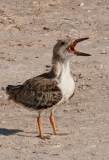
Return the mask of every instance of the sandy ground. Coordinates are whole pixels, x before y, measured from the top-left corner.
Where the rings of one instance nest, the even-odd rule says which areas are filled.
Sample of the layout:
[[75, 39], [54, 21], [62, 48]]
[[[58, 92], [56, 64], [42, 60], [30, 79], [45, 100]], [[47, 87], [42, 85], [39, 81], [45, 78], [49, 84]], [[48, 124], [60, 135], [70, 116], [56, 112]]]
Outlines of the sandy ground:
[[[35, 1], [29, 0], [0, 0], [0, 160], [48, 160], [109, 160], [109, 17], [109, 1], [94, 0], [76, 0], [78, 1], [70, 0], [39, 0]], [[74, 57], [70, 63], [74, 79], [76, 83], [76, 88], [74, 97], [66, 104], [59, 107], [55, 112], [55, 120], [57, 125], [57, 129], [61, 132], [70, 133], [65, 136], [56, 136], [52, 135], [52, 129], [49, 120], [49, 113], [43, 113], [43, 132], [51, 135], [51, 139], [47, 140], [41, 140], [38, 136], [37, 119], [37, 114], [35, 111], [31, 112], [23, 108], [19, 105], [7, 100], [7, 96], [4, 89], [9, 83], [14, 85], [23, 83], [25, 80], [50, 70], [51, 66], [52, 49], [57, 39], [61, 38], [69, 36], [75, 39], [82, 37], [90, 37], [90, 40], [85, 41], [78, 45], [78, 49], [92, 55], [91, 57]]]

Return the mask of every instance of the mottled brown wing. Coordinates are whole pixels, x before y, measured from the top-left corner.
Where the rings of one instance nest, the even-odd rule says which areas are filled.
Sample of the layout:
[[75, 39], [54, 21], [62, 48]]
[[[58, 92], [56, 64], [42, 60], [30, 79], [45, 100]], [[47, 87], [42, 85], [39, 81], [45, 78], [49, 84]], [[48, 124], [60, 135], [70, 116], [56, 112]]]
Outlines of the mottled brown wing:
[[23, 104], [29, 108], [38, 109], [36, 110], [46, 109], [51, 107], [56, 104], [62, 99], [62, 95], [60, 90], [57, 85], [57, 82], [55, 81], [51, 81], [53, 80], [42, 77], [37, 77], [30, 79], [25, 82], [22, 86], [22, 89], [15, 95], [15, 99], [14, 99], [15, 101]]

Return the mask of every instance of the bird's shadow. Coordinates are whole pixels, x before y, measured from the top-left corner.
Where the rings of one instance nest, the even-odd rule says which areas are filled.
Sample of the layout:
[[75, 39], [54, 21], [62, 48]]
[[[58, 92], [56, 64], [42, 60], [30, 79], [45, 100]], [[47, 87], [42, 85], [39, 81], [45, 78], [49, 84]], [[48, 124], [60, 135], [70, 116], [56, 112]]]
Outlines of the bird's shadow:
[[0, 135], [5, 135], [6, 136], [13, 135], [19, 132], [23, 132], [23, 130], [16, 129], [12, 129], [0, 128]]
[[[4, 135], [4, 136], [17, 135], [17, 136], [22, 136], [22, 137], [32, 137], [27, 135], [23, 135], [20, 132], [24, 132], [23, 130], [19, 130], [19, 129], [6, 129], [6, 128], [0, 128], [0, 135]], [[31, 132], [25, 132], [25, 133], [31, 133]], [[33, 133], [33, 132], [32, 133]], [[35, 133], [34, 133], [35, 134]], [[36, 137], [36, 136], [35, 137]]]

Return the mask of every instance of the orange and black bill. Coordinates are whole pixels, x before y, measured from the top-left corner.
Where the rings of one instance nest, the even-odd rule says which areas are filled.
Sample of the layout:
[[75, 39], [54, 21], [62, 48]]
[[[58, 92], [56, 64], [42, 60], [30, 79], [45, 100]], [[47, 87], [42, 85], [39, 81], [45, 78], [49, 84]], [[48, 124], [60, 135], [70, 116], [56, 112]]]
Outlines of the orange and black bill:
[[82, 41], [89, 39], [88, 37], [84, 38], [81, 38], [76, 40], [71, 44], [69, 45], [68, 50], [68, 51], [72, 52], [78, 56], [92, 56], [90, 54], [84, 53], [76, 50], [75, 48], [76, 44]]

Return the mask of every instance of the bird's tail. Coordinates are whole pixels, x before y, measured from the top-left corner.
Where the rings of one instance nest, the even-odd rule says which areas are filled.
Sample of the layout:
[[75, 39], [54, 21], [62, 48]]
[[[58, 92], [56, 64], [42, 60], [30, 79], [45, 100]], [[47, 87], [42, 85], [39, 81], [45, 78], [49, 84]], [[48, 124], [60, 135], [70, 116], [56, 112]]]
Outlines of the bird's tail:
[[14, 85], [8, 85], [6, 88], [6, 93], [11, 96], [12, 95], [16, 94], [17, 93], [21, 90], [22, 86], [23, 85], [12, 86]]

